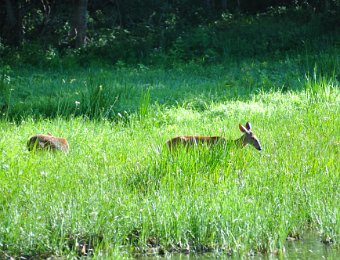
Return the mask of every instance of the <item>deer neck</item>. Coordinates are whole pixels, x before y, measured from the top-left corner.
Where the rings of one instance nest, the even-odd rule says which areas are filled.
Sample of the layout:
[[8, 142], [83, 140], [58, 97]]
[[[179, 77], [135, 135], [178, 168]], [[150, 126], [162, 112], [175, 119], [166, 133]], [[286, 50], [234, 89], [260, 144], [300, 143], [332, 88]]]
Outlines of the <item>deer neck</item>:
[[230, 144], [235, 146], [239, 148], [243, 148], [244, 146], [244, 135], [239, 138], [235, 140], [230, 140], [229, 142]]

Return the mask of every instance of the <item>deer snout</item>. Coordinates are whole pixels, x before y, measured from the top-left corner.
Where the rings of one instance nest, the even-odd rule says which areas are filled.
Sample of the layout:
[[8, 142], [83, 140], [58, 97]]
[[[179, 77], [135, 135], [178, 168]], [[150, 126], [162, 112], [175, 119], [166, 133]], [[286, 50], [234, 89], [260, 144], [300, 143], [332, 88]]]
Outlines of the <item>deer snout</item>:
[[263, 150], [262, 149], [262, 148], [259, 142], [257, 142], [253, 145], [255, 148], [256, 149], [259, 151]]

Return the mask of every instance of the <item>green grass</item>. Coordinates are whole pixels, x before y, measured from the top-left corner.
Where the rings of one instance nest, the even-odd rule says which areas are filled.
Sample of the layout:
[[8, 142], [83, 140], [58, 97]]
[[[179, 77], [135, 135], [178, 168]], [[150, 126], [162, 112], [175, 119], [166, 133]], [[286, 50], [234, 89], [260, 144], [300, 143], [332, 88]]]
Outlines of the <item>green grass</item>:
[[[302, 236], [308, 228], [319, 233], [321, 240], [331, 239], [338, 249], [339, 244], [340, 136], [340, 94], [337, 78], [338, 58], [333, 59], [333, 69], [322, 73], [307, 69], [304, 58], [288, 58], [276, 61], [249, 61], [204, 67], [189, 65], [170, 70], [147, 68], [113, 69], [48, 72], [16, 70], [11, 72], [13, 80], [4, 82], [14, 89], [6, 116], [16, 121], [0, 120], [0, 256], [40, 256], [55, 255], [72, 256], [83, 255], [82, 250], [94, 256], [130, 256], [135, 253], [192, 251], [197, 252], [213, 250], [242, 255], [251, 252], [270, 252], [283, 248], [287, 236]], [[241, 134], [237, 124], [250, 121], [264, 149], [261, 153], [251, 147], [240, 150], [198, 149], [169, 154], [165, 146], [166, 140], [177, 135], [222, 135], [229, 139], [237, 139]], [[67, 155], [60, 153], [27, 152], [26, 142], [31, 135], [48, 132], [68, 138], [71, 152]], [[322, 72], [325, 56], [320, 55], [318, 66]], [[48, 115], [49, 119], [39, 118], [39, 114]], [[80, 102], [77, 108], [74, 101]]]

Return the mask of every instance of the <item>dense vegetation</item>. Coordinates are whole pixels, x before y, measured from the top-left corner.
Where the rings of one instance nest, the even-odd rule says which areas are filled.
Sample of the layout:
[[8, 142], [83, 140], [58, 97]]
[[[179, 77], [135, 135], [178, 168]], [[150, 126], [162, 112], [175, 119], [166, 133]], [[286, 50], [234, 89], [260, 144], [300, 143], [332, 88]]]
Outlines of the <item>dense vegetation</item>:
[[[315, 232], [319, 240], [339, 252], [340, 153], [339, 28], [339, 5], [337, 1], [265, 1], [221, 1], [101, 1], [64, 2], [56, 1], [6, 1], [0, 3], [0, 55], [0, 223], [0, 258], [18, 257], [83, 256], [133, 256], [137, 254], [166, 254], [176, 252], [214, 252], [219, 256], [253, 254], [284, 254], [285, 239], [303, 239], [307, 232]], [[184, 149], [170, 155], [164, 144], [169, 138], [179, 135], [222, 135], [229, 139], [241, 137], [237, 124], [250, 121], [265, 150], [259, 152], [250, 146], [243, 149]], [[67, 138], [71, 148], [68, 154], [57, 153], [29, 152], [25, 143], [31, 135], [48, 132]], [[70, 14], [71, 6], [87, 3], [86, 36], [83, 43], [69, 31], [78, 27]], [[18, 11], [20, 34], [9, 37], [7, 12], [9, 6]]]
[[0, 2], [0, 53], [6, 64], [29, 64], [44, 67], [71, 67], [77, 65], [85, 66], [91, 64], [137, 64], [172, 65], [177, 62], [194, 60], [201, 63], [221, 62], [225, 60], [268, 55], [277, 55], [291, 51], [321, 50], [335, 43], [340, 25], [339, 20], [339, 1], [333, 0], [322, 1], [314, 0], [305, 1], [263, 0], [254, 1], [250, 0], [211, 0], [159, 1], [119, 0], [111, 1], [105, 0], [93, 1], [82, 0], [61, 2], [57, 1], [9, 1]]

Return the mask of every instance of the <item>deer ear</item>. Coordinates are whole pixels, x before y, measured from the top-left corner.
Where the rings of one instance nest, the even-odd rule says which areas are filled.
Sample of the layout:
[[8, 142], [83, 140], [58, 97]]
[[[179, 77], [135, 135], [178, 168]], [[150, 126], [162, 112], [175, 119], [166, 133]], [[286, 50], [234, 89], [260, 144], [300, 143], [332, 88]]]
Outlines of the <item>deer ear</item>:
[[246, 127], [248, 131], [251, 130], [251, 126], [250, 122], [247, 122], [246, 125]]
[[243, 125], [239, 124], [240, 131], [243, 132], [247, 133], [248, 131]]

